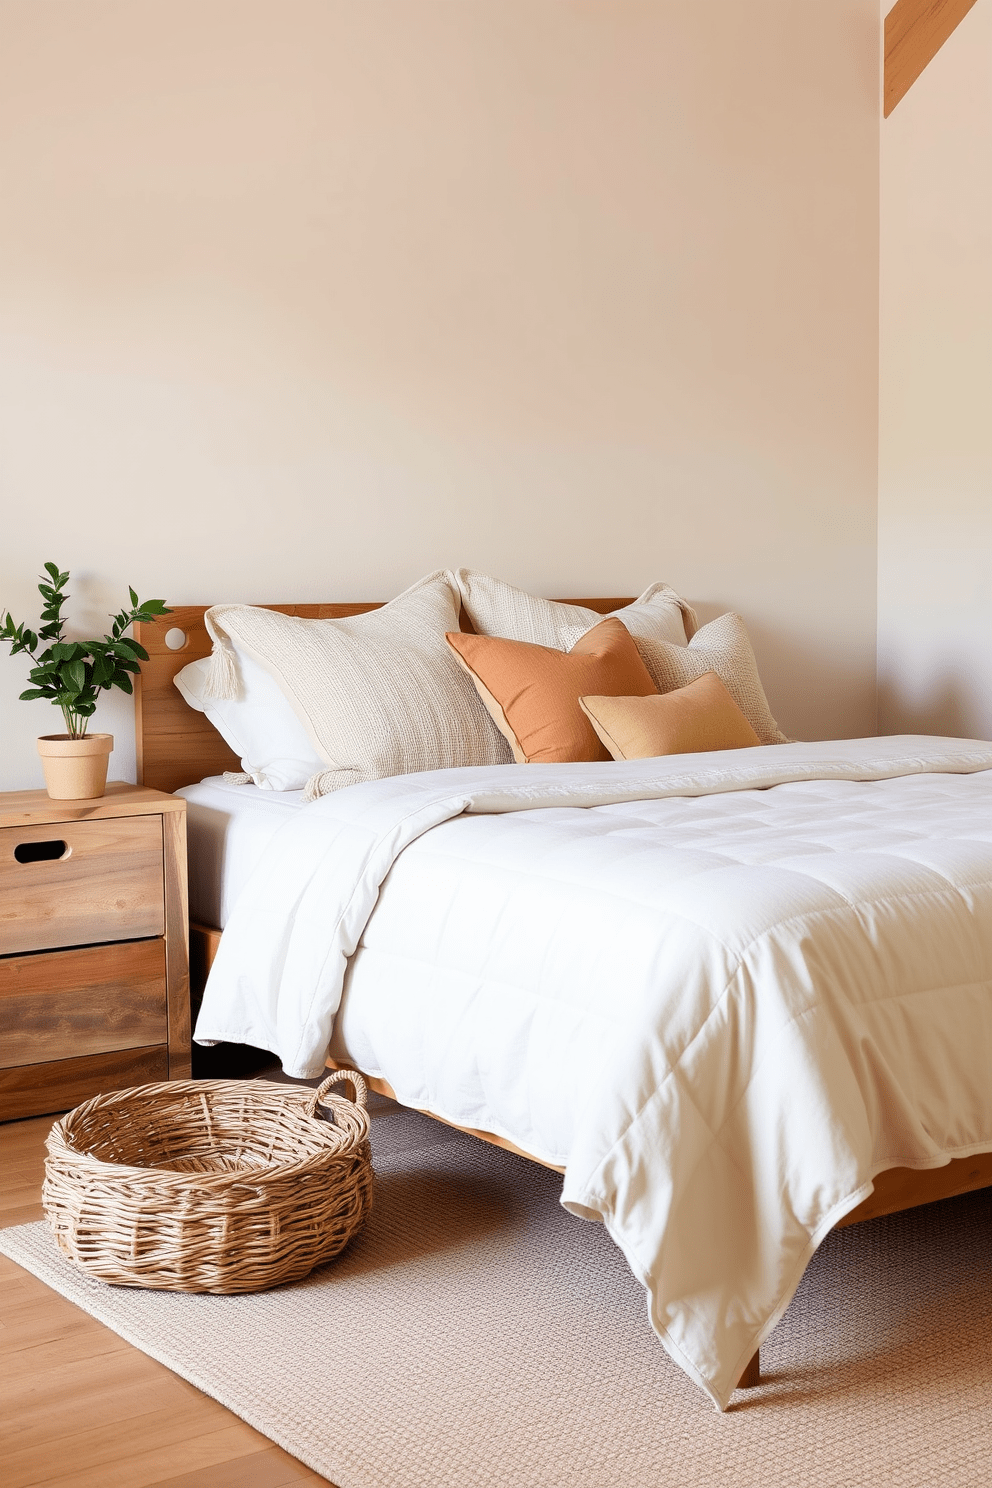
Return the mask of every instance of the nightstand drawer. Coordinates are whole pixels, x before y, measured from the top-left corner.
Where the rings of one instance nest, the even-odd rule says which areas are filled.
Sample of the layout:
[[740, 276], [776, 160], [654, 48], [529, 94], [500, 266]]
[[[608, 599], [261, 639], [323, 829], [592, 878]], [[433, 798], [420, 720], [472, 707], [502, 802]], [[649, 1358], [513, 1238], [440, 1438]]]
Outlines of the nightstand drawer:
[[165, 930], [162, 821], [159, 815], [142, 815], [0, 828], [0, 955], [162, 935]]
[[0, 1122], [68, 1110], [96, 1094], [167, 1080], [169, 1076], [168, 1045], [162, 1045], [106, 1054], [85, 1056], [0, 1070]]
[[0, 958], [0, 1069], [167, 1043], [168, 1033], [165, 945], [161, 939], [92, 946], [75, 950]]

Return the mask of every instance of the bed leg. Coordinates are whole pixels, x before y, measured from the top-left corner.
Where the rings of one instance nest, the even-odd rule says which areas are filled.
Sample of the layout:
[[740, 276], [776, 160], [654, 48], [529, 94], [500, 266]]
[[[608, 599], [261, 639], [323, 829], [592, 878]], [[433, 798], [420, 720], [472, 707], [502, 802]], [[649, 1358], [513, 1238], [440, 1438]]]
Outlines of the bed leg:
[[738, 1382], [737, 1388], [745, 1389], [757, 1387], [761, 1382], [760, 1368], [760, 1350], [757, 1350], [745, 1368]]

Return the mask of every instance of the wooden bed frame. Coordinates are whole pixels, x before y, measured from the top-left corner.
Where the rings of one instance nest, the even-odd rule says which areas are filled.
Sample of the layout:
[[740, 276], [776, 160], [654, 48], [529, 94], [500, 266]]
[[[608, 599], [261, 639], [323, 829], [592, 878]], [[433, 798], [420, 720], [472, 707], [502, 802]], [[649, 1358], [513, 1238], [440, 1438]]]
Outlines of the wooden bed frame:
[[[134, 626], [135, 636], [150, 654], [135, 687], [137, 783], [170, 792], [226, 770], [241, 770], [240, 762], [203, 715], [189, 708], [172, 682], [176, 673], [192, 661], [210, 655], [211, 643], [204, 624], [205, 605], [175, 607], [165, 620]], [[992, 1185], [992, 1150], [929, 1170], [892, 1168], [875, 1176], [873, 1193], [838, 1223], [839, 1228]], [[220, 928], [190, 923], [191, 989], [199, 997], [221, 936]], [[275, 604], [264, 606], [285, 614], [308, 618], [344, 618], [378, 609], [383, 601], [331, 604]], [[562, 600], [605, 614], [633, 602], [624, 596]], [[503, 1137], [475, 1129], [459, 1128], [489, 1143], [540, 1162]], [[739, 1387], [750, 1387], [760, 1383], [759, 1353], [755, 1354], [740, 1378]], [[395, 1100], [395, 1093], [385, 1079], [365, 1077], [371, 1089]], [[175, 648], [167, 644], [177, 630], [183, 638]], [[466, 631], [473, 629], [463, 611], [460, 624]]]

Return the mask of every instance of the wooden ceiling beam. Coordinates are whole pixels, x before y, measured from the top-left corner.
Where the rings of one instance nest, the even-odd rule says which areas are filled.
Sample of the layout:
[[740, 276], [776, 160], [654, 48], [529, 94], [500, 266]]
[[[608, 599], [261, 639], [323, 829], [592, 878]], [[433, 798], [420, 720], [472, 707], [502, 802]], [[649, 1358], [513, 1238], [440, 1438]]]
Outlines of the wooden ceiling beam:
[[976, 0], [898, 0], [884, 19], [884, 116], [888, 116], [974, 4]]

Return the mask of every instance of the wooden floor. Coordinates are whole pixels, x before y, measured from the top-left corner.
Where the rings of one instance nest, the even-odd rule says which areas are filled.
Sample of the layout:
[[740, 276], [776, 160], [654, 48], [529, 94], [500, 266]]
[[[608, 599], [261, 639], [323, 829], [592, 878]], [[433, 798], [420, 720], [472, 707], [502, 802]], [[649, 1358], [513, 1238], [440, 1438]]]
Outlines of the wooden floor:
[[[222, 1407], [0, 1255], [0, 1371], [2, 1395], [0, 1414], [0, 1471], [4, 1488], [24, 1488], [37, 1484], [57, 1484], [69, 1488], [273, 1488], [299, 1484], [321, 1485], [327, 1482]], [[0, 1228], [42, 1218], [40, 1199], [45, 1139], [53, 1117], [0, 1124]]]

